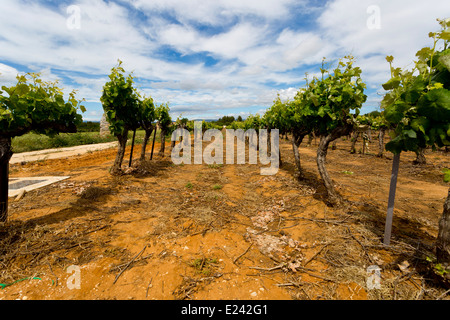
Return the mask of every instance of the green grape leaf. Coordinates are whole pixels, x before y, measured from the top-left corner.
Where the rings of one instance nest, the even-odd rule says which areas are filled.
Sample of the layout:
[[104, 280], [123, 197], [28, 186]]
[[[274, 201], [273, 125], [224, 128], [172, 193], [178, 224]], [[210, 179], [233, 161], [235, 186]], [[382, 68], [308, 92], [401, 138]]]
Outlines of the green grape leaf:
[[435, 121], [443, 121], [445, 120], [450, 121], [450, 91], [445, 89], [436, 89], [428, 92], [418, 100], [417, 114], [421, 115], [431, 119]]
[[401, 142], [395, 139], [394, 139], [385, 144], [385, 148], [386, 150], [391, 152], [395, 154], [400, 154], [403, 150]]
[[396, 124], [400, 122], [404, 117], [404, 109], [406, 109], [405, 104], [405, 103], [401, 101], [398, 101], [385, 108], [385, 118], [388, 122], [392, 124]]
[[422, 118], [413, 119], [411, 122], [411, 126], [416, 132], [420, 131], [424, 134], [426, 134], [427, 129], [428, 130], [430, 122], [430, 120], [424, 117], [420, 117]]
[[317, 114], [318, 116], [323, 117], [325, 114], [325, 109], [323, 107], [319, 107]]
[[312, 93], [310, 93], [310, 98], [314, 105], [317, 107], [319, 106], [319, 102], [317, 98], [317, 96]]
[[16, 91], [15, 89], [14, 93], [20, 96], [27, 94], [30, 90], [28, 86], [29, 85], [24, 84], [20, 84], [16, 86]]
[[425, 61], [431, 55], [433, 51], [432, 49], [428, 47], [424, 47], [416, 53], [416, 55], [421, 61]]
[[404, 134], [410, 138], [414, 139], [417, 138], [417, 135], [415, 131], [411, 129], [403, 131]]
[[417, 90], [413, 88], [409, 89], [411, 90], [408, 90], [402, 94], [402, 97], [405, 102], [409, 104], [415, 104], [420, 97], [422, 92], [422, 90]]
[[401, 79], [399, 78], [393, 78], [389, 80], [389, 81], [382, 85], [383, 87], [386, 91], [398, 88], [401, 82]]
[[438, 61], [447, 68], [448, 71], [450, 71], [450, 54], [445, 54], [447, 55], [443, 55], [438, 58]]
[[450, 41], [450, 30], [448, 29], [445, 30], [441, 32], [440, 31], [439, 38], [446, 41]]
[[444, 174], [444, 179], [443, 177], [444, 182], [450, 182], [450, 169], [446, 168], [442, 170]]

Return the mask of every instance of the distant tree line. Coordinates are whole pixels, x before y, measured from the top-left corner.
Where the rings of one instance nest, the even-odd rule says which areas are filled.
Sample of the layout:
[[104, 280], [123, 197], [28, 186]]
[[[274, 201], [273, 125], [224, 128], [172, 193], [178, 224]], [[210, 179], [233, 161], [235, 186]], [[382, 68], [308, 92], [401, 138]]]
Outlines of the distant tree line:
[[230, 126], [233, 122], [238, 121], [238, 122], [242, 122], [243, 120], [241, 116], [239, 116], [236, 118], [233, 116], [222, 116], [224, 117], [220, 118], [216, 121], [214, 121], [214, 124], [221, 126]]
[[77, 131], [80, 132], [99, 132], [100, 128], [100, 122], [88, 121], [84, 121], [77, 126]]

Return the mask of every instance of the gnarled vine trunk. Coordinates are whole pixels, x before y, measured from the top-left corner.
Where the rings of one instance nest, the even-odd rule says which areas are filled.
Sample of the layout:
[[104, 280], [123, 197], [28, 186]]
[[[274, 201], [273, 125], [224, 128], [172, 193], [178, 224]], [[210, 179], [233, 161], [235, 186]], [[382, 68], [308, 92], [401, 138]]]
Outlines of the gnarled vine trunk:
[[336, 192], [335, 188], [326, 168], [326, 159], [328, 148], [331, 142], [342, 136], [347, 135], [351, 129], [350, 125], [345, 127], [338, 127], [333, 130], [330, 134], [321, 137], [318, 148], [317, 153], [317, 157], [316, 159], [319, 172], [322, 179], [326, 188], [328, 196], [328, 200], [331, 205], [336, 205], [342, 203], [342, 197]]
[[416, 153], [416, 158], [413, 162], [414, 164], [419, 165], [425, 165], [426, 163], [425, 150], [423, 149], [419, 149]]
[[13, 153], [11, 149], [11, 137], [4, 137], [0, 136], [0, 222], [6, 222], [8, 214], [8, 193], [9, 171], [9, 161]]
[[360, 132], [358, 131], [354, 131], [352, 135], [351, 142], [352, 142], [351, 144], [351, 148], [350, 153], [354, 154], [355, 152], [356, 154], [356, 145], [358, 138], [360, 134]]
[[126, 146], [128, 138], [128, 131], [127, 129], [121, 134], [117, 135], [118, 142], [118, 151], [113, 165], [110, 171], [113, 175], [121, 174], [122, 172], [121, 168], [123, 160], [125, 153]]
[[331, 204], [336, 204], [340, 202], [341, 198], [337, 193], [335, 189], [332, 181], [330, 177], [326, 168], [326, 158], [329, 145], [331, 141], [330, 140], [329, 136], [325, 136], [320, 139], [318, 148], [317, 153], [317, 159], [316, 159], [319, 172], [322, 179], [326, 188], [328, 194], [328, 198]]
[[298, 135], [294, 133], [292, 136], [292, 144], [295, 161], [295, 164], [298, 171], [298, 179], [302, 179], [303, 177], [303, 171], [301, 165], [299, 150], [299, 147], [304, 138], [304, 135]]
[[385, 131], [387, 131], [383, 128], [381, 128], [379, 132], [378, 139], [379, 150], [377, 156], [379, 157], [383, 157], [384, 149], [384, 141]]
[[145, 156], [146, 148], [147, 145], [151, 135], [153, 131], [153, 125], [151, 128], [145, 129], [145, 134], [144, 136], [142, 145], [141, 150], [140, 159], [141, 161], [145, 160]]
[[165, 148], [165, 142], [166, 130], [162, 129], [161, 128], [160, 135], [161, 144], [160, 146], [159, 155], [164, 156]]
[[444, 204], [443, 214], [439, 222], [439, 230], [437, 239], [436, 244], [436, 255], [438, 263], [448, 266], [450, 266], [450, 189], [449, 187], [447, 199]]
[[307, 146], [311, 146], [312, 142], [314, 138], [314, 135], [312, 134], [308, 134], [308, 139]]
[[301, 165], [299, 152], [298, 148], [299, 146], [295, 143], [295, 139], [293, 137], [292, 139], [292, 146], [295, 160], [295, 164], [298, 171], [299, 177], [303, 176], [302, 175], [302, 170]]

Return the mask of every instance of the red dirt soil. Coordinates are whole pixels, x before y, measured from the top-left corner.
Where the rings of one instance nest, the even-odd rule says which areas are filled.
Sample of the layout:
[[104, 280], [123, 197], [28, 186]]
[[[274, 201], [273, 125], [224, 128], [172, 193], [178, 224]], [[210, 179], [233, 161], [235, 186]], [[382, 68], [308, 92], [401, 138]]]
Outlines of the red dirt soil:
[[[349, 141], [339, 141], [336, 150], [328, 150], [327, 167], [339, 193], [347, 200], [341, 207], [327, 207], [324, 189], [315, 164], [316, 146], [301, 146], [300, 153], [306, 179], [300, 182], [294, 178], [295, 171], [291, 143], [281, 139], [282, 166], [275, 176], [261, 176], [259, 165], [172, 165], [167, 147], [165, 157], [156, 156], [139, 167], [139, 146], [135, 147], [133, 170], [119, 177], [110, 176], [109, 171], [117, 149], [92, 152], [81, 156], [10, 165], [10, 177], [63, 175], [71, 178], [31, 192], [18, 201], [10, 198], [8, 223], [0, 226], [0, 243], [3, 257], [0, 283], [9, 284], [25, 278], [0, 290], [0, 299], [156, 299], [161, 300], [184, 299], [202, 300], [213, 299], [263, 300], [318, 299], [328, 300], [387, 299], [449, 299], [442, 295], [447, 289], [438, 279], [426, 257], [432, 257], [440, 218], [449, 186], [443, 182], [441, 169], [449, 166], [449, 154], [439, 151], [426, 153], [428, 164], [421, 166], [413, 165], [414, 154], [402, 154], [395, 207], [392, 246], [384, 247], [382, 243], [392, 161], [392, 154], [380, 159], [372, 154], [351, 154]], [[371, 275], [366, 269], [374, 264], [381, 268], [380, 288], [370, 289], [367, 280]], [[68, 266], [79, 266], [80, 288], [71, 288], [74, 273]], [[129, 147], [123, 165], [128, 163]]]

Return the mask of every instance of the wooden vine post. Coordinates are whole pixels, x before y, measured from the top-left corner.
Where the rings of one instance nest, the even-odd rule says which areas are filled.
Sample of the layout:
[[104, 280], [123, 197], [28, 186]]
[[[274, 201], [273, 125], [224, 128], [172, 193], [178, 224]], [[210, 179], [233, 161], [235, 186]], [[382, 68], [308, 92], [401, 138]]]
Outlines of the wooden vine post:
[[136, 129], [133, 130], [132, 142], [130, 155], [129, 162], [129, 167], [131, 167], [132, 163], [133, 152], [134, 146], [135, 141]]
[[387, 213], [385, 226], [384, 239], [383, 243], [386, 245], [390, 245], [391, 234], [392, 230], [393, 216], [396, 189], [397, 181], [399, 170], [400, 157], [400, 153], [394, 155], [392, 169], [390, 184], [388, 203]]
[[152, 146], [150, 160], [152, 160], [153, 156], [155, 142], [156, 136], [157, 126], [155, 126], [154, 134], [152, 144]]

